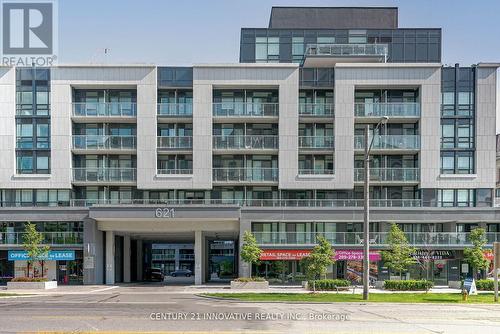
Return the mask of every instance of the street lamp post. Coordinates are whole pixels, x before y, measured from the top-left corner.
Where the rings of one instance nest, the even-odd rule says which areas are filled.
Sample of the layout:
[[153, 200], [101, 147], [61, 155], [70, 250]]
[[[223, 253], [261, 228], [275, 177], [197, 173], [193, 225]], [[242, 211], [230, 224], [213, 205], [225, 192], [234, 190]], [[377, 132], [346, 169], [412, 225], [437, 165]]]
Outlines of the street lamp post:
[[369, 300], [369, 204], [370, 166], [370, 153], [373, 143], [375, 135], [381, 125], [386, 123], [390, 119], [385, 115], [377, 124], [374, 129], [371, 141], [369, 139], [369, 124], [366, 125], [364, 137], [364, 214], [363, 237], [363, 300]]

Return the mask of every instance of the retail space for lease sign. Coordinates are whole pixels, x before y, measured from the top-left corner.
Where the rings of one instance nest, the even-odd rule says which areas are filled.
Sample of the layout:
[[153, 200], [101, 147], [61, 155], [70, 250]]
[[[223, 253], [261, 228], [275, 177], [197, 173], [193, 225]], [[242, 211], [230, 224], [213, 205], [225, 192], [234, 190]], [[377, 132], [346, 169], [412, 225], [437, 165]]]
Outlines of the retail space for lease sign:
[[[279, 249], [266, 249], [261, 252], [260, 260], [267, 261], [280, 260], [291, 261], [296, 260], [300, 260], [310, 254], [312, 250], [301, 250], [293, 249], [289, 250]], [[353, 249], [343, 249], [341, 250], [335, 250], [335, 254], [334, 259], [337, 261], [347, 260], [348, 261], [362, 261], [364, 252], [363, 250]], [[371, 262], [376, 262], [381, 260], [381, 254], [377, 251], [370, 251], [369, 258]]]

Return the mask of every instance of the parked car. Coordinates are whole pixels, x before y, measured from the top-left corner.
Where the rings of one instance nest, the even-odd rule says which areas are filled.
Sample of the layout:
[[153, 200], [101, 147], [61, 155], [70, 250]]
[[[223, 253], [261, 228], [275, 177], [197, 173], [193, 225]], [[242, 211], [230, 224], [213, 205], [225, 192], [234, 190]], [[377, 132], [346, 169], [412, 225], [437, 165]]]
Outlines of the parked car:
[[154, 268], [147, 268], [145, 274], [145, 280], [148, 281], [154, 281], [163, 282], [164, 280], [164, 275], [160, 269]]
[[190, 277], [192, 275], [192, 271], [188, 269], [180, 269], [172, 272], [169, 274], [173, 277], [181, 276]]

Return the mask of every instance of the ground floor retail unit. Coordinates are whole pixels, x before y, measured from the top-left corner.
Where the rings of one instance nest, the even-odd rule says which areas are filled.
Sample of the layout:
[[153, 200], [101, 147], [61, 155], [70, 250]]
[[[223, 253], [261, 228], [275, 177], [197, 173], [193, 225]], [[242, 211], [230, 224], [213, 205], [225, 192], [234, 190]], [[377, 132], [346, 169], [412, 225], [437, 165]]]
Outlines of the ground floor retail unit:
[[[226, 282], [236, 277], [247, 277], [253, 274], [266, 277], [273, 283], [297, 284], [306, 278], [299, 259], [311, 252], [318, 234], [325, 236], [336, 250], [336, 261], [327, 271], [327, 277], [348, 279], [355, 283], [361, 282], [362, 262], [362, 232], [363, 210], [350, 208], [253, 208], [230, 205], [226, 206], [193, 205], [168, 207], [146, 206], [98, 206], [87, 208], [0, 208], [0, 282], [16, 276], [25, 276], [26, 265], [22, 258], [9, 258], [9, 252], [22, 250], [21, 235], [26, 222], [35, 223], [53, 250], [72, 252], [73, 258], [53, 258], [46, 261], [43, 267], [35, 266], [36, 272], [64, 284], [110, 284], [149, 280], [154, 269], [156, 275], [165, 276], [167, 284], [181, 282], [171, 280], [172, 276], [188, 276], [182, 282], [189, 284], [202, 284], [212, 282]], [[487, 248], [491, 248], [491, 241], [500, 240], [500, 219], [496, 208], [455, 208], [451, 209], [395, 208], [373, 208], [371, 214], [371, 228], [370, 280], [374, 282], [398, 277], [399, 273], [391, 272], [380, 258], [391, 223], [398, 222], [417, 250], [414, 256], [416, 262], [403, 277], [407, 279], [431, 279], [439, 286], [459, 281], [473, 272], [463, 260], [463, 249], [469, 247], [468, 234], [473, 228], [484, 227], [489, 234]], [[244, 231], [252, 231], [263, 251], [260, 264], [252, 268], [239, 258]]]

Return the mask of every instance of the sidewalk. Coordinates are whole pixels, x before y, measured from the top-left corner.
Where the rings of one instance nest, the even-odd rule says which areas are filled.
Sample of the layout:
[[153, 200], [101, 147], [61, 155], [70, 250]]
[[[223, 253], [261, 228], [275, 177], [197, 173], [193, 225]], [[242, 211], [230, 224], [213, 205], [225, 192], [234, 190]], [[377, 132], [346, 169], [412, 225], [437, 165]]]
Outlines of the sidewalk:
[[[176, 285], [158, 284], [126, 283], [128, 284], [108, 285], [92, 285], [60, 286], [56, 289], [46, 290], [7, 290], [5, 286], [0, 287], [0, 293], [28, 294], [33, 295], [74, 295], [97, 294], [142, 294], [146, 293], [165, 294], [191, 294], [214, 293], [310, 293], [311, 291], [305, 289], [300, 286], [271, 286], [266, 290], [253, 290], [251, 289], [231, 290], [229, 284], [205, 285], [188, 285], [182, 286]], [[362, 294], [362, 286], [357, 287], [342, 291], [317, 291], [321, 293]], [[434, 287], [428, 292], [435, 293], [461, 293], [461, 289], [453, 289], [444, 287]], [[390, 291], [381, 289], [371, 288], [369, 293], [425, 293], [425, 291]], [[481, 290], [479, 293], [489, 293]]]

